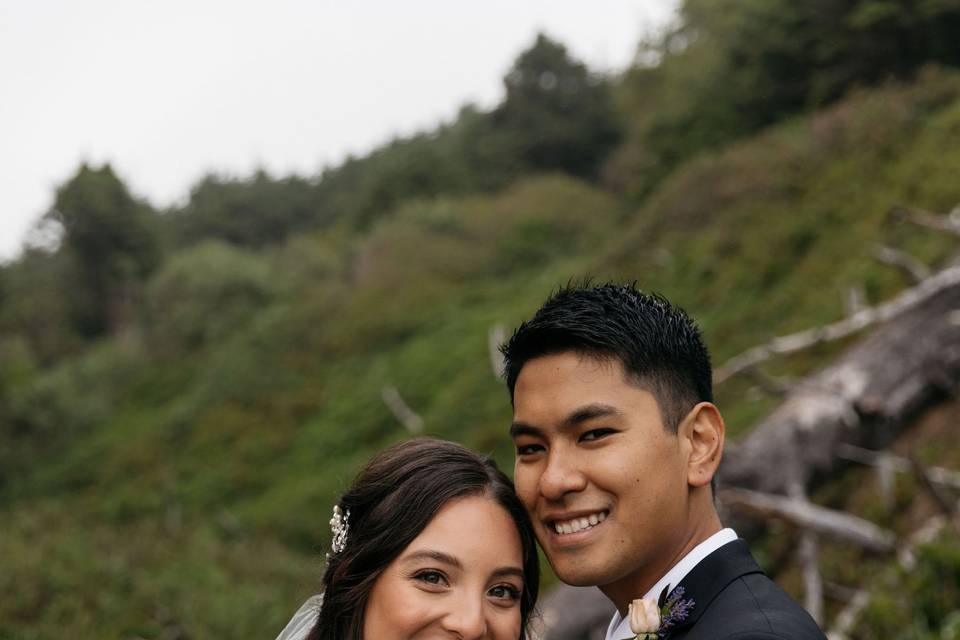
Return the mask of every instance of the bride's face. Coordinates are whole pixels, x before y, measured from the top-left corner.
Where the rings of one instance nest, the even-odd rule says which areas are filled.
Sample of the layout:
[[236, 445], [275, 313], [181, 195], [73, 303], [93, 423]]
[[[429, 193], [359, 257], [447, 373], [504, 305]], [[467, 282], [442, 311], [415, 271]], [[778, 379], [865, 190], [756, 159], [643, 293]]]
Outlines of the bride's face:
[[521, 628], [520, 599], [523, 583], [521, 542], [514, 522], [503, 508], [487, 497], [472, 496], [451, 501], [442, 508], [421, 533], [384, 571], [374, 584], [367, 605], [364, 622], [364, 640], [416, 640], [458, 638], [465, 640], [518, 640]]

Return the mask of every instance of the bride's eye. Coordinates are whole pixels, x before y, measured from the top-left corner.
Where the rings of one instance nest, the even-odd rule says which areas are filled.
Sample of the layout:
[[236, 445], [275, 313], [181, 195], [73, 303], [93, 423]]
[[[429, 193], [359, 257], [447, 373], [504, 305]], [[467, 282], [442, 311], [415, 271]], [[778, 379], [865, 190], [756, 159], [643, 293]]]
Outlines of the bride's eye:
[[512, 604], [520, 599], [521, 593], [519, 589], [511, 584], [501, 584], [493, 587], [488, 591], [489, 595], [499, 600]]
[[418, 572], [413, 575], [413, 579], [431, 585], [442, 586], [447, 584], [446, 577], [441, 572], [434, 570], [424, 570]]

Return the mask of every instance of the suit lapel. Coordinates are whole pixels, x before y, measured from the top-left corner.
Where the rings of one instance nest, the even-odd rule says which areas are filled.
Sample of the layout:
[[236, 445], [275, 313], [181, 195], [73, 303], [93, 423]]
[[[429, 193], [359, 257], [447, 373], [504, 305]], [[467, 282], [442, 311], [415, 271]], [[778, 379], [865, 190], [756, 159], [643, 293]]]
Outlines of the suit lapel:
[[753, 558], [745, 541], [740, 538], [717, 549], [694, 567], [677, 586], [685, 588], [683, 598], [694, 600], [695, 604], [686, 619], [672, 628], [671, 633], [693, 626], [715, 598], [730, 583], [742, 576], [762, 571]]

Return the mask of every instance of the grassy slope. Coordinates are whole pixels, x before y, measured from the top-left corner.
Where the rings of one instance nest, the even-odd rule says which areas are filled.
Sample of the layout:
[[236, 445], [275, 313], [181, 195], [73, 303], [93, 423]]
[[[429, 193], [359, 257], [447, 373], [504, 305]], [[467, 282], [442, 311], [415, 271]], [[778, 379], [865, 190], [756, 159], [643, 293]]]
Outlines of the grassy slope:
[[[0, 637], [49, 638], [69, 630], [74, 637], [158, 637], [178, 626], [194, 637], [271, 637], [316, 581], [329, 504], [369, 453], [406, 436], [379, 399], [382, 385], [393, 384], [426, 421], [427, 432], [492, 452], [509, 468], [511, 456], [503, 431], [510, 415], [502, 385], [490, 372], [486, 333], [496, 322], [512, 325], [532, 311], [547, 292], [572, 276], [633, 278], [683, 304], [700, 320], [718, 362], [764, 338], [840, 317], [844, 290], [861, 283], [874, 302], [905, 285], [900, 276], [870, 260], [873, 243], [893, 244], [937, 264], [953, 249], [948, 240], [884, 222], [890, 205], [903, 203], [942, 212], [960, 202], [960, 77], [932, 72], [917, 85], [859, 94], [826, 112], [798, 120], [686, 165], [635, 210], [588, 185], [559, 177], [529, 178], [496, 197], [412, 202], [373, 229], [358, 245], [342, 246], [333, 236], [299, 238], [273, 254], [259, 256], [275, 288], [268, 301], [210, 347], [178, 351], [165, 348], [164, 336], [149, 332], [132, 345], [104, 344], [54, 373], [53, 398], [65, 388], [81, 390], [88, 419], [78, 422], [69, 447], [36, 462], [1, 499]], [[753, 400], [746, 383], [732, 381], [718, 392], [733, 431], [741, 434], [772, 402]], [[775, 371], [802, 373], [831, 354], [828, 350], [776, 364]]]

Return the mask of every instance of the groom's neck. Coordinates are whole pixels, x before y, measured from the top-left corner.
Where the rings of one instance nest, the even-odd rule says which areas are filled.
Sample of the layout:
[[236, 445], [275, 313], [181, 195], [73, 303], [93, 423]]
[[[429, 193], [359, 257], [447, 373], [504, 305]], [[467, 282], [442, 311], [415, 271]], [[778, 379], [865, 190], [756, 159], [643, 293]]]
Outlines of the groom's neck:
[[[635, 599], [643, 597], [657, 582], [699, 544], [721, 530], [722, 526], [716, 511], [711, 508], [682, 535], [677, 536], [675, 532], [663, 532], [665, 545], [659, 554], [637, 567], [635, 571], [621, 579], [607, 585], [599, 585], [600, 590], [614, 603], [622, 617], [626, 615], [629, 604]], [[670, 546], [669, 541], [677, 543]]]

